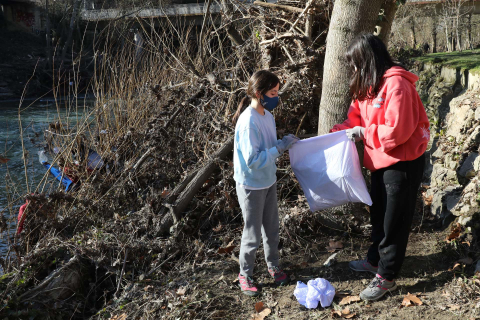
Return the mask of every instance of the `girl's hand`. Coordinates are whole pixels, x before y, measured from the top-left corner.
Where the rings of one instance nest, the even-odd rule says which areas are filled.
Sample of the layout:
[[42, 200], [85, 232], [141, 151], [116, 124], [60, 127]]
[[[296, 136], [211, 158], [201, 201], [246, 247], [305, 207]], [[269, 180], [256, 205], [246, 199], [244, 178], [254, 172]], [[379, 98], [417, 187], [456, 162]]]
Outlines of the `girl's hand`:
[[347, 129], [346, 132], [347, 137], [352, 141], [357, 142], [364, 139], [365, 128], [360, 126], [355, 126], [355, 127], [351, 129]]
[[299, 141], [299, 138], [295, 137], [293, 134], [289, 134], [289, 135], [283, 137], [281, 141], [277, 146], [277, 149], [280, 154], [291, 148], [292, 145]]

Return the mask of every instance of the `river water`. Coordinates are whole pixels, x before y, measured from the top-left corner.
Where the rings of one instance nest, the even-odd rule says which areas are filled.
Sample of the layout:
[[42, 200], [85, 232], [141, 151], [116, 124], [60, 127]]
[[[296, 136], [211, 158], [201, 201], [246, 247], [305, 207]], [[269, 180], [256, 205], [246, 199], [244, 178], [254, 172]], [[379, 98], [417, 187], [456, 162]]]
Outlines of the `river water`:
[[[28, 191], [34, 191], [46, 172], [45, 168], [38, 162], [38, 152], [44, 149], [44, 130], [48, 128], [48, 124], [61, 119], [70, 123], [74, 122], [85, 113], [84, 106], [72, 111], [70, 107], [71, 103], [65, 100], [56, 103], [52, 100], [42, 100], [34, 103], [24, 101], [19, 111], [19, 102], [0, 102], [0, 156], [10, 159], [6, 164], [0, 163], [0, 214], [8, 219], [9, 229], [1, 234], [0, 243], [0, 256], [4, 256], [8, 247], [8, 243], [15, 233], [16, 227], [16, 217], [20, 206], [26, 202], [24, 198]], [[23, 131], [23, 145], [26, 151], [25, 162], [23, 156], [22, 140], [20, 137], [21, 127]], [[54, 179], [51, 175], [48, 179]]]

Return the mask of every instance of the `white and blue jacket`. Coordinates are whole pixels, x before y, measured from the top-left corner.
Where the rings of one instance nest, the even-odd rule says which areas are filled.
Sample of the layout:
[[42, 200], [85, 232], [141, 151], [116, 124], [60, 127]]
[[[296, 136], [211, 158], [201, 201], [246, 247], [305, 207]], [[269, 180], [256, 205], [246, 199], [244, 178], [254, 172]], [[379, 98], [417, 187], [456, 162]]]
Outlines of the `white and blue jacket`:
[[240, 185], [247, 188], [249, 187], [257, 189], [271, 187], [276, 181], [276, 158], [280, 155], [276, 147], [278, 143], [276, 132], [275, 120], [270, 112], [266, 109], [264, 115], [260, 114], [250, 106], [240, 115], [235, 129], [234, 152], [234, 180]]

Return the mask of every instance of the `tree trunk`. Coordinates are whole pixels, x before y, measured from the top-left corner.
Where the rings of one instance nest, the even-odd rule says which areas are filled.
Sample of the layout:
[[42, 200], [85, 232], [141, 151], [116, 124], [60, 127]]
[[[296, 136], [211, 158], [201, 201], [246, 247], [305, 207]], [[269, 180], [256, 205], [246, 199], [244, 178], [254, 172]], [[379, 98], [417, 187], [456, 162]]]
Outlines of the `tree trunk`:
[[328, 133], [332, 126], [345, 120], [348, 109], [351, 101], [349, 93], [349, 84], [350, 70], [346, 66], [344, 55], [348, 45], [354, 37], [362, 31], [373, 32], [378, 14], [384, 0], [336, 0], [334, 6], [328, 33], [327, 38], [327, 45], [324, 65], [329, 67], [324, 69], [322, 87], [322, 91], [319, 114], [318, 131], [318, 135]]
[[45, 14], [46, 34], [46, 50], [47, 62], [49, 68], [51, 65], [52, 60], [51, 45], [51, 32], [50, 28], [49, 11], [49, 0], [45, 0]]
[[382, 4], [383, 14], [382, 19], [377, 25], [375, 34], [380, 37], [387, 47], [391, 32], [391, 27], [397, 11], [398, 7], [397, 2], [392, 0], [387, 0]]
[[468, 49], [473, 49], [472, 43], [473, 45], [472, 38], [472, 34], [471, 29], [472, 31], [472, 25], [471, 21], [472, 17], [472, 12], [470, 12], [467, 17], [466, 35]]
[[436, 13], [434, 13], [434, 17], [432, 17], [432, 26], [431, 33], [433, 45], [432, 46], [432, 53], [436, 53], [437, 51], [437, 32], [438, 18], [436, 17]]
[[412, 15], [411, 22], [411, 33], [412, 47], [415, 48], [417, 47], [416, 31], [415, 24], [415, 19]]
[[67, 41], [66, 41], [62, 51], [61, 61], [65, 60], [66, 53], [69, 47], [71, 46], [72, 42], [72, 37], [74, 29], [77, 12], [80, 4], [81, 4], [82, 0], [75, 0], [74, 5], [73, 3], [72, 15], [71, 17], [69, 30], [68, 34]]

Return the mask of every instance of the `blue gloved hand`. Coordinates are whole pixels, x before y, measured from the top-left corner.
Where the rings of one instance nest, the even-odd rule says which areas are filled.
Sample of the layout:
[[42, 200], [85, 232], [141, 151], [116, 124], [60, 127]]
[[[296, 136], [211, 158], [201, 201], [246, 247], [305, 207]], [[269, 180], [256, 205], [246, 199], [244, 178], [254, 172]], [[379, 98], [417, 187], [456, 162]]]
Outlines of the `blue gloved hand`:
[[347, 129], [346, 132], [347, 137], [352, 141], [357, 142], [364, 139], [365, 128], [360, 126], [357, 126], [351, 129]]
[[300, 139], [293, 135], [294, 134], [290, 134], [288, 135], [283, 137], [282, 139], [277, 146], [276, 146], [279, 153], [281, 154], [287, 150], [290, 149], [293, 144], [300, 140]]

